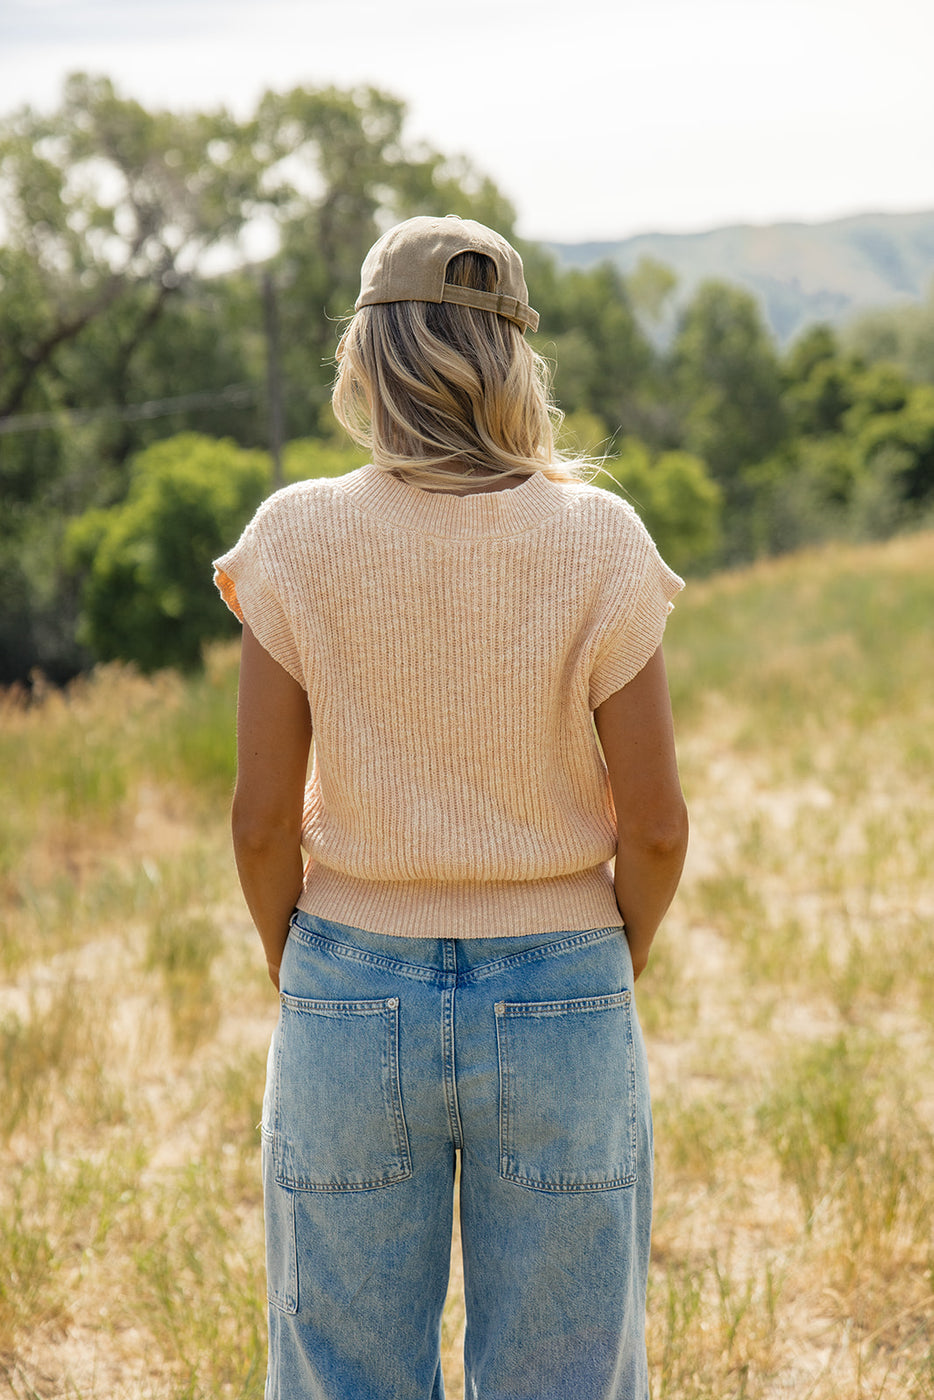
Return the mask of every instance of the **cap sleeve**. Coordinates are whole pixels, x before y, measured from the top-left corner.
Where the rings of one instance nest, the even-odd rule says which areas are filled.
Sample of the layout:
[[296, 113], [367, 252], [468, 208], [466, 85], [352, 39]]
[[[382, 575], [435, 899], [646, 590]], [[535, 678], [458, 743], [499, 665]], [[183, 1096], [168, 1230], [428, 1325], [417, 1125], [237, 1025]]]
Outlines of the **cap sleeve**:
[[225, 603], [241, 622], [246, 622], [264, 649], [301, 685], [305, 685], [304, 672], [294, 632], [275, 580], [274, 574], [266, 559], [261, 534], [262, 507], [260, 512], [248, 526], [235, 546], [214, 562], [214, 581]]
[[627, 684], [643, 668], [660, 644], [674, 599], [684, 586], [684, 581], [664, 563], [642, 522], [632, 511], [626, 540], [616, 561], [614, 598], [599, 633], [589, 684], [589, 703], [592, 711], [612, 694]]

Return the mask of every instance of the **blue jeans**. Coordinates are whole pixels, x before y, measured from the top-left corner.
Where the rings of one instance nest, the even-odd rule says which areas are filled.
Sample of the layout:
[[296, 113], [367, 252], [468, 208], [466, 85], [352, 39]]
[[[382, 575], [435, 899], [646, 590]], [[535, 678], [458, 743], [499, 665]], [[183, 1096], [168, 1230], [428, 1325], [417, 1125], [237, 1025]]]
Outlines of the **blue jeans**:
[[282, 964], [280, 1017], [270, 1047], [263, 1115], [263, 1155], [270, 1335], [266, 1400], [443, 1400], [439, 1325], [448, 1282], [456, 1150], [461, 1152], [460, 1208], [466, 1303], [466, 1400], [648, 1400], [644, 1327], [652, 1193], [652, 1132], [645, 1055], [634, 1002], [631, 958], [622, 928], [479, 940], [432, 940], [380, 935], [295, 912]]

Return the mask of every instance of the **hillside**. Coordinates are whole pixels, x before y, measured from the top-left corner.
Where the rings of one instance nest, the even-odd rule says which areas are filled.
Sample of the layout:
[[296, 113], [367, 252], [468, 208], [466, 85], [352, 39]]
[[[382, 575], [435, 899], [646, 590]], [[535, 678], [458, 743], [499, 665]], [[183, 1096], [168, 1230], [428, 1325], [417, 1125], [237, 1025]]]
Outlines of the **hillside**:
[[[684, 882], [636, 993], [648, 1045], [656, 1123], [657, 1190], [649, 1311], [649, 1354], [655, 1400], [858, 1400], [930, 1400], [934, 1383], [932, 1260], [934, 1145], [934, 712], [928, 634], [934, 594], [930, 532], [861, 547], [834, 546], [690, 584], [673, 612], [665, 640], [693, 838]], [[0, 1108], [0, 1397], [58, 1400], [262, 1400], [264, 1293], [258, 1135], [265, 1054], [277, 1006], [237, 887], [227, 828], [233, 752], [237, 646], [212, 649], [204, 675], [142, 678], [118, 664], [31, 701], [0, 691], [0, 764], [7, 783], [0, 828], [0, 1052], [6, 1082]], [[443, 1333], [446, 1394], [462, 1398], [463, 1280], [456, 1259]]]
[[669, 331], [676, 312], [703, 279], [714, 278], [739, 283], [757, 295], [772, 330], [781, 344], [790, 341], [806, 326], [819, 320], [839, 324], [863, 310], [923, 299], [934, 278], [934, 211], [900, 214], [865, 214], [817, 224], [785, 223], [764, 226], [738, 225], [692, 234], [647, 233], [615, 242], [548, 244], [561, 266], [585, 268], [609, 259], [625, 273], [633, 270], [643, 256], [659, 261], [675, 270], [679, 283], [662, 336]]

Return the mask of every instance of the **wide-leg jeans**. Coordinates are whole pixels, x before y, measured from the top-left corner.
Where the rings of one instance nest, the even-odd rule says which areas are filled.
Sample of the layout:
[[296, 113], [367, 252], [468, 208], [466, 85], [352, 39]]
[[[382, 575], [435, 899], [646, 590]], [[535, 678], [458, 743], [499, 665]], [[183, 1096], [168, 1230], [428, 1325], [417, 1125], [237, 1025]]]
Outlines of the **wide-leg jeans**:
[[632, 963], [622, 927], [493, 939], [438, 940], [381, 935], [295, 912], [281, 968], [280, 1016], [270, 1047], [262, 1127], [270, 1333], [266, 1400], [443, 1400], [439, 1324], [448, 1283], [456, 1154], [461, 1153], [460, 1209], [466, 1312], [465, 1367], [467, 1400], [648, 1400], [644, 1325], [652, 1198], [652, 1130], [645, 1054], [633, 996]]

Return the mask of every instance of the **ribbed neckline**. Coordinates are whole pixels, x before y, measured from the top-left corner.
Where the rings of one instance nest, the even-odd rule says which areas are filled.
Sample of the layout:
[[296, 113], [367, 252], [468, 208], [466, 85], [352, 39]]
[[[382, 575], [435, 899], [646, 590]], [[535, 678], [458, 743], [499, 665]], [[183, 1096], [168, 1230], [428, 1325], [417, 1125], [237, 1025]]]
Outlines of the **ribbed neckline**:
[[383, 468], [370, 464], [349, 473], [343, 480], [343, 489], [357, 507], [401, 528], [438, 537], [462, 540], [505, 536], [529, 531], [556, 513], [567, 500], [566, 488], [537, 470], [519, 485], [505, 490], [460, 496], [445, 492], [429, 491], [399, 480]]

